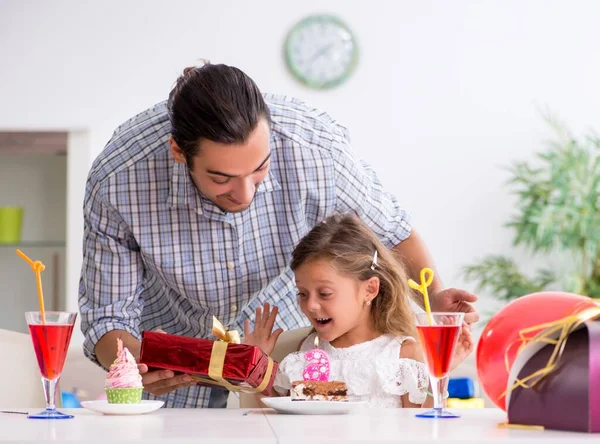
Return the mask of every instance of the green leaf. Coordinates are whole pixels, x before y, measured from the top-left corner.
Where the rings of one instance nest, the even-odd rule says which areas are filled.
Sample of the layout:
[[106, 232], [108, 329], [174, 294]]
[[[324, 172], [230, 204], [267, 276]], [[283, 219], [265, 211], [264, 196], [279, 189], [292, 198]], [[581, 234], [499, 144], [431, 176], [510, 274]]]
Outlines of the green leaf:
[[550, 284], [555, 281], [554, 273], [549, 270], [539, 270], [533, 278], [528, 278], [519, 272], [517, 265], [511, 259], [501, 256], [487, 256], [480, 263], [466, 266], [463, 271], [466, 279], [476, 282], [477, 291], [487, 290], [497, 299], [508, 301], [524, 295], [543, 290]]
[[[528, 161], [517, 160], [502, 168], [509, 174], [506, 183], [515, 199], [515, 207], [505, 226], [513, 231], [513, 245], [525, 247], [534, 254], [541, 253], [564, 254], [573, 258], [574, 273], [558, 269], [558, 274], [563, 277], [561, 283], [567, 291], [574, 291], [594, 297], [600, 296], [600, 137], [593, 131], [577, 140], [567, 127], [546, 109], [540, 109], [542, 116], [554, 131], [554, 139], [546, 142], [546, 148], [539, 152]], [[497, 299], [508, 300], [558, 284], [556, 274], [552, 270], [541, 269], [529, 278], [520, 273], [517, 266], [511, 259], [500, 256], [488, 256], [479, 263], [464, 267], [465, 277], [476, 282], [478, 290], [488, 289]]]

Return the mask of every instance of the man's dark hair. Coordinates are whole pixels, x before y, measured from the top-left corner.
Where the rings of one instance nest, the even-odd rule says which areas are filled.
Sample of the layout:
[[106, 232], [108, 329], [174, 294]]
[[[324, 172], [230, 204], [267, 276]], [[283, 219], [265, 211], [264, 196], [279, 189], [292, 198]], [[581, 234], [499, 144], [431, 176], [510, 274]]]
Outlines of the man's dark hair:
[[256, 127], [260, 119], [264, 117], [270, 125], [270, 113], [261, 93], [254, 81], [238, 68], [220, 64], [205, 63], [203, 66], [186, 68], [169, 95], [168, 106], [172, 136], [183, 152], [189, 168], [192, 164], [192, 159], [200, 150], [200, 142], [204, 139], [220, 143], [231, 144], [244, 143]]

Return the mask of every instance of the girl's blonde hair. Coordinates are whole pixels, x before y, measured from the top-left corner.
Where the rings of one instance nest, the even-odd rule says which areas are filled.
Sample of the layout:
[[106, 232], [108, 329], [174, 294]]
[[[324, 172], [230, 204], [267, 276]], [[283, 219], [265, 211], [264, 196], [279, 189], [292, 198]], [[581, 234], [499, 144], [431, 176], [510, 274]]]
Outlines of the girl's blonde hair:
[[[329, 260], [339, 272], [356, 278], [362, 282], [377, 276], [380, 282], [379, 294], [371, 302], [371, 312], [377, 331], [396, 336], [415, 336], [415, 321], [408, 300], [411, 294], [408, 285], [408, 278], [403, 266], [391, 251], [383, 245], [374, 232], [357, 217], [350, 215], [333, 215], [313, 228], [299, 243], [293, 253], [291, 265], [292, 271], [308, 262], [319, 259]], [[377, 250], [376, 264], [372, 261]]]

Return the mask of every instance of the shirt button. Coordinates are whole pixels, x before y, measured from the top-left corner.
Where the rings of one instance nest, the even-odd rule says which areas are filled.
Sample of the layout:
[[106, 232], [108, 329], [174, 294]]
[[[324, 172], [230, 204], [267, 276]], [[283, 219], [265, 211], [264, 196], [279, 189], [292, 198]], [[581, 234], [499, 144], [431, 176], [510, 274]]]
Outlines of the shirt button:
[[237, 305], [233, 304], [230, 308], [232, 312], [233, 312], [237, 311], [237, 307], [238, 309]]
[[229, 261], [226, 265], [229, 270], [233, 269], [234, 267], [234, 263], [230, 262]]

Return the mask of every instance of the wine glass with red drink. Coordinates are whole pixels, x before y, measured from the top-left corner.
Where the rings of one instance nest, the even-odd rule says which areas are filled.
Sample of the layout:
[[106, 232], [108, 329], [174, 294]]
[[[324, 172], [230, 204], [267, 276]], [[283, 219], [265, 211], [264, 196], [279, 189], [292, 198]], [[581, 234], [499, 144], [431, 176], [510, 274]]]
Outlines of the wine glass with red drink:
[[61, 312], [26, 312], [25, 314], [42, 379], [46, 402], [46, 409], [38, 414], [32, 414], [27, 417], [35, 419], [62, 419], [73, 418], [73, 416], [65, 414], [56, 410], [55, 403], [57, 387], [66, 357], [77, 313]]
[[463, 321], [464, 313], [447, 313], [434, 312], [430, 313], [420, 313], [416, 315], [418, 337], [425, 354], [425, 358], [429, 372], [434, 405], [433, 409], [417, 415], [417, 417], [432, 418], [455, 418], [459, 416], [450, 412], [444, 408], [443, 396], [445, 379], [448, 374]]

